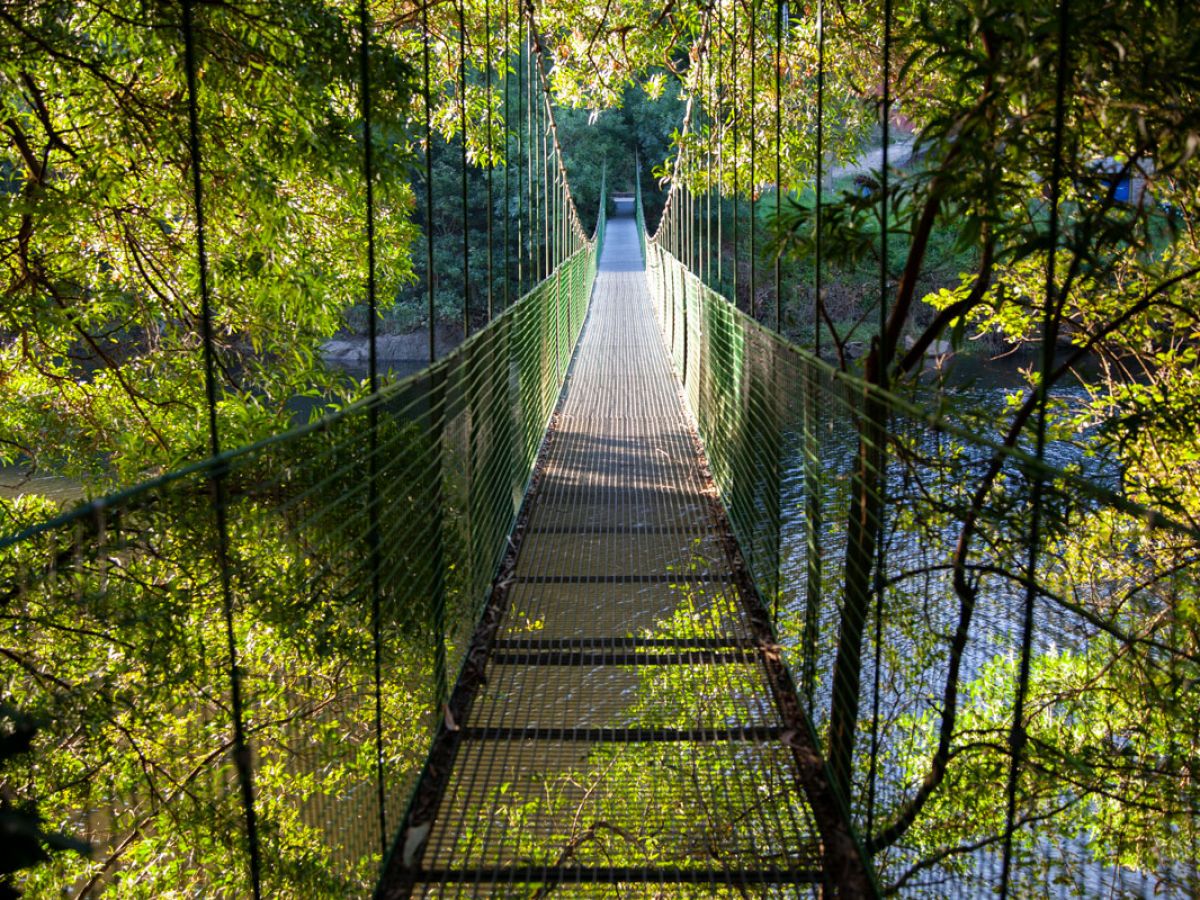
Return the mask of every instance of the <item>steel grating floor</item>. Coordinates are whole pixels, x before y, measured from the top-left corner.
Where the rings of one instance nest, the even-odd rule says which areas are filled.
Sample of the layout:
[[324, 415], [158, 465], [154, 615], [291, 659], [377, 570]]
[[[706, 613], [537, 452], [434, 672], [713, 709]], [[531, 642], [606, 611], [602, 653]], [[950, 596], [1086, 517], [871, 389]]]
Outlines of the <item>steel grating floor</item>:
[[514, 566], [504, 576], [503, 598], [484, 627], [487, 656], [468, 691], [455, 689], [463, 716], [426, 772], [427, 796], [409, 816], [405, 885], [386, 896], [628, 897], [813, 896], [820, 890], [820, 845], [801, 789], [769, 670], [771, 649], [750, 594], [735, 576], [729, 537], [718, 512], [652, 311], [633, 219], [611, 220], [592, 305], [529, 504]]

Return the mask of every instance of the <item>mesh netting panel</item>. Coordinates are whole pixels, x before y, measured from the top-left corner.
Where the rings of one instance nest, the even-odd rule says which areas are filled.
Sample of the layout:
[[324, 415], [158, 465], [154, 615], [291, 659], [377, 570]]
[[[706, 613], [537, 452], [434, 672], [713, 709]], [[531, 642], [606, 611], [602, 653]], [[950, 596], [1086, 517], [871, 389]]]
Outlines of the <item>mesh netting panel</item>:
[[[6, 770], [6, 791], [35, 801], [51, 827], [85, 838], [95, 847], [92, 860], [64, 853], [27, 876], [29, 896], [49, 896], [65, 888], [83, 897], [116, 888], [139, 895], [249, 896], [247, 822], [233, 753], [230, 654], [217, 541], [214, 484], [220, 478], [228, 529], [232, 626], [266, 896], [343, 897], [368, 895], [441, 715], [441, 708], [502, 556], [587, 308], [596, 261], [590, 244], [489, 326], [433, 367], [316, 424], [77, 509], [56, 521], [0, 543], [0, 592], [5, 596], [2, 677], [6, 697], [41, 725], [33, 755]], [[375, 497], [378, 527], [371, 531], [371, 497]]]
[[[999, 884], [1012, 753], [1011, 739], [1026, 596], [1034, 592], [1031, 670], [1024, 725], [1028, 738], [1015, 797], [1012, 892], [1027, 895], [1189, 896], [1195, 889], [1200, 797], [1190, 772], [1200, 714], [1189, 686], [1200, 673], [1197, 651], [1198, 535], [1137, 507], [1110, 490], [1121, 482], [1116, 464], [1061, 443], [1051, 446], [1053, 466], [1029, 457], [1030, 440], [1008, 449], [989, 439], [1003, 413], [922, 381], [903, 396], [886, 394], [812, 357], [742, 314], [653, 239], [646, 244], [656, 312], [734, 531], [826, 751], [838, 727], [854, 733], [843, 795], [883, 888], [929, 897], [991, 892]], [[1046, 486], [1038, 568], [1029, 572], [1029, 534], [1035, 477]]]

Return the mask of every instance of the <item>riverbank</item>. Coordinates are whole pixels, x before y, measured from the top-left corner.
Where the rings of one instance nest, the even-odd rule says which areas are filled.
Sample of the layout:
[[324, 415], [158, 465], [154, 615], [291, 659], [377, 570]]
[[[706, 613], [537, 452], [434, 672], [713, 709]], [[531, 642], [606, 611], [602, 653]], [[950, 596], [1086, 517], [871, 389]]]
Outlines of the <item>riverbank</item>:
[[86, 494], [83, 484], [74, 479], [59, 475], [32, 473], [26, 469], [16, 465], [0, 467], [0, 499], [14, 499], [26, 494], [37, 494], [66, 504], [85, 500]]
[[[380, 369], [406, 374], [417, 371], [429, 364], [429, 336], [426, 328], [402, 334], [379, 335], [375, 341]], [[325, 342], [320, 349], [325, 363], [358, 376], [365, 375], [369, 364], [369, 342], [366, 335], [342, 335]], [[462, 330], [460, 325], [443, 323], [435, 326], [435, 346], [437, 358], [442, 358], [462, 342]]]

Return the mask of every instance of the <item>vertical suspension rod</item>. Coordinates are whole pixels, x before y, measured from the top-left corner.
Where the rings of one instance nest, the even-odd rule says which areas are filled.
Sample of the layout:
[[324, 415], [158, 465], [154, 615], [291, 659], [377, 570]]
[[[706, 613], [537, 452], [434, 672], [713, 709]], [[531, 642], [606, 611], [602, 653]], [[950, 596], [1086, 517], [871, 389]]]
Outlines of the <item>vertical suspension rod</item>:
[[425, 163], [425, 219], [426, 241], [426, 269], [425, 274], [428, 323], [428, 353], [430, 365], [436, 361], [436, 321], [434, 275], [433, 192], [433, 152], [432, 105], [430, 49], [431, 36], [428, 17], [428, 3], [421, 6], [423, 83], [422, 88], [424, 111]]
[[[719, 119], [719, 129], [717, 137], [717, 165], [719, 190], [717, 206], [717, 242], [716, 262], [718, 291], [724, 295], [723, 250], [723, 216], [725, 189], [725, 158], [724, 147], [725, 143], [726, 121], [722, 106], [724, 87], [724, 69], [720, 55], [720, 46], [718, 42], [716, 58], [716, 83], [715, 102]], [[722, 0], [717, 0], [717, 39], [719, 43], [724, 36], [723, 25]]]
[[[541, 107], [540, 137], [541, 143], [541, 185], [543, 201], [543, 227], [542, 231], [543, 251], [543, 276], [548, 277], [553, 270], [552, 252], [553, 218], [554, 212], [553, 207], [551, 165], [549, 158], [549, 148], [547, 112], [544, 101]], [[538, 64], [540, 72], [544, 50], [539, 40], [538, 49]]]
[[368, 413], [369, 449], [368, 496], [368, 550], [371, 574], [371, 613], [373, 652], [375, 760], [381, 855], [387, 855], [388, 837], [384, 764], [382, 694], [381, 548], [378, 488], [378, 372], [377, 329], [378, 311], [376, 277], [374, 174], [370, 64], [371, 22], [366, 0], [359, 0], [361, 116], [363, 124], [363, 172], [366, 206], [368, 333], [368, 379], [371, 402]]
[[[217, 556], [222, 595], [222, 608], [229, 666], [231, 714], [233, 729], [233, 756], [239, 783], [247, 834], [247, 849], [252, 893], [255, 900], [261, 900], [261, 864], [250, 750], [245, 731], [241, 675], [234, 626], [233, 593], [229, 554], [229, 534], [224, 464], [214, 462], [209, 479], [216, 522]], [[200, 320], [202, 334], [210, 455], [215, 461], [222, 452], [217, 412], [216, 355], [212, 319], [212, 306], [208, 274], [199, 117], [197, 63], [193, 16], [193, 0], [182, 0], [183, 25], [188, 103], [188, 126], [193, 198], [196, 218], [196, 246], [201, 313]]]
[[823, 299], [823, 227], [824, 133], [825, 41], [824, 0], [817, 0], [816, 22], [817, 38], [817, 90], [814, 224], [814, 295], [812, 328], [813, 332], [813, 355], [820, 358]]
[[[781, 138], [782, 126], [781, 77], [784, 6], [784, 0], [776, 0], [774, 71], [774, 118], [775, 160], [775, 214], [777, 222], [781, 212], [781, 201], [783, 192]], [[774, 326], [777, 333], [781, 331], [782, 319], [782, 285], [781, 254], [776, 252], [774, 262], [774, 287], [775, 301]]]
[[731, 155], [732, 175], [732, 301], [736, 309], [740, 308], [739, 285], [740, 216], [739, 205], [739, 190], [740, 186], [739, 167], [740, 145], [738, 130], [740, 119], [738, 112], [738, 69], [737, 64], [738, 42], [737, 12], [739, 0], [734, 0], [731, 24], [731, 43], [730, 66], [731, 92], [731, 134], [733, 146]]
[[528, 244], [530, 288], [541, 281], [540, 260], [540, 247], [537, 236], [540, 232], [540, 216], [537, 187], [534, 175], [537, 165], [537, 144], [534, 131], [536, 118], [534, 113], [533, 60], [534, 49], [531, 23], [527, 23], [526, 54], [526, 138], [528, 143], [527, 158], [527, 184], [529, 196], [529, 239]]
[[[1037, 387], [1037, 406], [1035, 456], [1039, 462], [1044, 461], [1047, 435], [1048, 376], [1053, 367], [1058, 333], [1058, 308], [1062, 301], [1057, 288], [1056, 259], [1060, 236], [1060, 213], [1061, 187], [1064, 176], [1063, 154], [1067, 97], [1069, 54], [1068, 42], [1070, 9], [1069, 0], [1060, 0], [1057, 28], [1057, 63], [1049, 209], [1049, 248], [1046, 268], [1040, 367], [1041, 375]], [[1032, 506], [1028, 548], [1026, 588], [1022, 621], [1021, 652], [1012, 724], [1009, 741], [1011, 757], [1006, 794], [1006, 811], [1000, 895], [1003, 900], [1008, 897], [1011, 881], [1013, 835], [1016, 829], [1016, 809], [1021, 765], [1028, 738], [1024, 720], [1031, 665], [1032, 639], [1035, 622], [1036, 578], [1041, 536], [1045, 483], [1041, 471], [1036, 471], [1033, 476]]]
[[462, 284], [462, 324], [464, 341], [470, 334], [470, 286], [471, 282], [468, 183], [468, 136], [466, 96], [467, 90], [466, 33], [465, 13], [463, 0], [458, 0], [456, 7], [458, 22], [459, 80], [459, 96], [458, 101], [460, 125], [460, 171], [463, 285]]
[[494, 315], [494, 255], [493, 251], [494, 179], [495, 160], [492, 107], [492, 90], [493, 84], [492, 57], [491, 0], [484, 0], [484, 26], [486, 90], [485, 126], [487, 143], [486, 196], [487, 209], [486, 218], [486, 308], [487, 322], [491, 321]]
[[[879, 303], [878, 334], [876, 345], [879, 358], [878, 383], [883, 390], [888, 390], [891, 349], [886, 340], [889, 289], [890, 139], [892, 12], [892, 0], [884, 0], [882, 63], [881, 131], [882, 135], [881, 163]], [[878, 774], [879, 734], [883, 616], [885, 601], [886, 534], [887, 472], [886, 449], [886, 445], [879, 450], [881, 462], [878, 485], [879, 499], [873, 587], [875, 598], [873, 638], [874, 650], [872, 665], [872, 701], [865, 834], [868, 841], [873, 837]], [[885, 411], [882, 438], [886, 444], [889, 412]]]
[[750, 29], [749, 42], [750, 64], [749, 107], [749, 248], [750, 260], [748, 310], [749, 315], [756, 318], [757, 262], [757, 110], [757, 43], [759, 8], [758, 0], [751, 0], [750, 9]]
[[[806, 697], [811, 704], [815, 694], [817, 633], [822, 592], [821, 528], [822, 506], [818, 468], [818, 449], [816, 421], [818, 411], [819, 369], [810, 366], [805, 407], [805, 453], [804, 460], [806, 511], [805, 520], [805, 545], [806, 567], [804, 641], [802, 657], [802, 685]], [[815, 174], [814, 296], [812, 310], [813, 358], [820, 359], [823, 247], [822, 222], [824, 134], [823, 125], [824, 101], [824, 31], [823, 0], [817, 0], [816, 14], [817, 44], [817, 124]]]
[[527, 266], [526, 221], [528, 189], [526, 174], [528, 170], [527, 131], [526, 123], [527, 111], [527, 81], [528, 55], [520, 20], [518, 20], [518, 57], [517, 61], [518, 79], [517, 93], [518, 97], [517, 122], [517, 186], [518, 204], [517, 251], [518, 285], [517, 294], [518, 298], [524, 295]]
[[510, 196], [511, 184], [511, 156], [509, 151], [511, 114], [510, 81], [508, 64], [510, 57], [510, 0], [503, 0], [504, 5], [502, 24], [503, 35], [501, 60], [504, 67], [503, 74], [504, 95], [503, 102], [504, 156], [503, 192], [504, 204], [503, 227], [504, 257], [503, 272], [503, 306], [506, 310], [511, 302], [510, 292], [511, 258]]

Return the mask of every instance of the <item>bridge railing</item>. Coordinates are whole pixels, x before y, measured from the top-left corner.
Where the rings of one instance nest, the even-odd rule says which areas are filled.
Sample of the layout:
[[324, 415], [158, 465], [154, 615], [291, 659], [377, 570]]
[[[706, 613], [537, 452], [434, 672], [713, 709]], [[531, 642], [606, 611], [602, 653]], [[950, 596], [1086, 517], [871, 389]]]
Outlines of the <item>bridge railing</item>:
[[[33, 753], [4, 767], [5, 791], [17, 801], [34, 800], [50, 828], [91, 842], [91, 859], [63, 853], [27, 875], [26, 895], [92, 897], [117, 884], [135, 895], [347, 897], [369, 894], [435, 730], [441, 726], [442, 706], [502, 557], [587, 309], [604, 223], [597, 234], [526, 296], [437, 364], [318, 422], [79, 507], [46, 524], [0, 541], [0, 674], [8, 701], [39, 726]], [[219, 545], [218, 515], [227, 521], [229, 545]], [[371, 496], [379, 525], [372, 533]]]
[[[648, 277], [663, 335], [701, 434], [716, 484], [762, 599], [774, 617], [778, 642], [805, 696], [833, 778], [842, 752], [844, 798], [883, 888], [911, 896], [983, 895], [1008, 877], [1010, 895], [1189, 895], [1197, 888], [1200, 790], [1188, 775], [1196, 760], [1200, 662], [1200, 535], [1122, 497], [1120, 467], [1065, 440], [1051, 446], [1053, 466], [985, 439], [1001, 411], [971, 405], [952, 391], [919, 384], [904, 394], [885, 394], [797, 348], [733, 307], [652, 238], [647, 241]], [[1032, 570], [1029, 527], [1037, 480], [1042, 484], [1043, 523]], [[1023, 744], [1014, 773], [1014, 713], [1021, 692]], [[835, 732], [853, 728], [848, 761]], [[1029, 632], [1028, 671], [1021, 671], [1025, 630]], [[879, 477], [862, 480], [864, 463]]]

